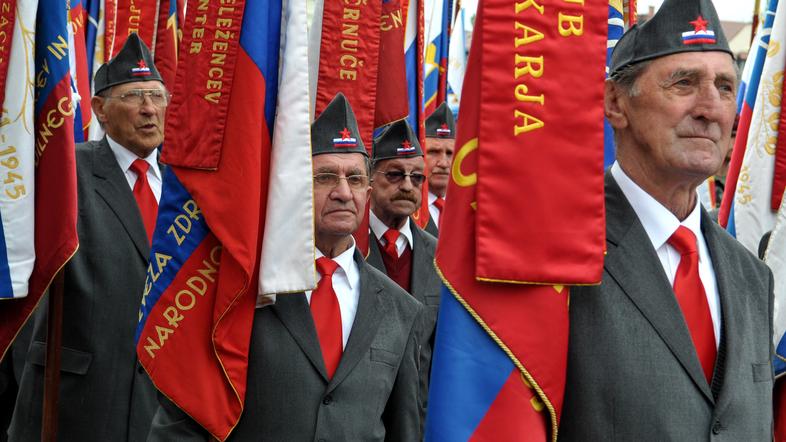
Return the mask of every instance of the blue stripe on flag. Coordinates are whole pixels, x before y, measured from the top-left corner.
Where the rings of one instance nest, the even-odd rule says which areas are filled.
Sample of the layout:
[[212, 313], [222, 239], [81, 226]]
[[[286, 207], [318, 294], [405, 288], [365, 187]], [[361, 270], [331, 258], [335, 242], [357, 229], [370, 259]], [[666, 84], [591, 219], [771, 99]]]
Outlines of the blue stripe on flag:
[[272, 133], [276, 107], [278, 84], [278, 63], [280, 43], [281, 15], [281, 0], [260, 0], [260, 4], [245, 8], [240, 39], [241, 46], [257, 66], [265, 80], [266, 89], [265, 96], [265, 116], [268, 128]]
[[786, 362], [778, 355], [782, 355], [786, 354], [786, 336], [782, 336], [777, 346], [773, 360], [773, 365], [775, 377], [781, 375], [786, 369]]
[[11, 277], [8, 259], [7, 249], [5, 239], [4, 241], [5, 235], [2, 221], [0, 223], [0, 238], [4, 239], [0, 241], [0, 298], [9, 299], [14, 297], [13, 288], [11, 281]]
[[457, 300], [449, 290], [443, 286], [437, 326], [426, 425], [426, 441], [447, 441], [468, 440], [489, 409], [515, 367], [510, 359]]
[[[153, 236], [152, 251], [145, 284], [150, 290], [146, 295], [140, 308], [140, 319], [135, 335], [135, 342], [137, 342], [148, 315], [162, 295], [170, 285], [182, 266], [209, 233], [209, 229], [201, 212], [193, 215], [196, 204], [190, 194], [181, 183], [172, 169], [167, 169], [163, 177], [162, 192], [155, 231]], [[159, 266], [159, 260], [167, 256], [172, 258], [163, 262], [164, 266]], [[190, 229], [187, 235], [181, 234], [186, 227]], [[179, 245], [178, 240], [182, 241]]]
[[419, 107], [417, 97], [418, 93], [417, 82], [417, 44], [414, 42], [405, 52], [406, 73], [407, 87], [408, 91], [409, 113], [407, 119], [412, 128], [416, 128], [414, 132], [419, 133], [420, 129], [418, 122]]
[[35, 114], [38, 115], [55, 87], [66, 75], [70, 75], [68, 36], [61, 31], [67, 29], [67, 18], [65, 9], [63, 9], [62, 2], [50, 2], [42, 1], [39, 5], [37, 17], [35, 63], [37, 72], [48, 72], [43, 80], [37, 78], [36, 98], [35, 103]]

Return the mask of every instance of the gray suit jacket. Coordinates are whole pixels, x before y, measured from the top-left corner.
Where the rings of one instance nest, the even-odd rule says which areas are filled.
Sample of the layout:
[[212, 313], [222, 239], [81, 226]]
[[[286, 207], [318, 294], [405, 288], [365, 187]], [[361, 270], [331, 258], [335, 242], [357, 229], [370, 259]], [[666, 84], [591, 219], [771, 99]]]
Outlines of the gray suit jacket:
[[[418, 393], [418, 346], [423, 306], [386, 277], [364, 262], [360, 253], [355, 252], [355, 260], [359, 266], [361, 291], [355, 320], [344, 352], [333, 378], [328, 380], [313, 320], [304, 294], [279, 295], [274, 305], [256, 310], [252, 334], [245, 408], [240, 420], [229, 438], [234, 441], [305, 441], [312, 440], [355, 441], [389, 440], [400, 441], [415, 441], [420, 439], [421, 417]], [[154, 441], [208, 440], [206, 432], [167, 399], [160, 397], [161, 405], [155, 417], [149, 440]]]
[[[426, 310], [423, 320], [424, 339], [421, 352], [421, 362], [423, 382], [422, 398], [427, 399], [427, 388], [430, 371], [432, 350], [434, 342], [434, 335], [439, 306], [442, 283], [434, 267], [435, 252], [437, 241], [433, 236], [421, 229], [415, 223], [409, 222], [413, 236], [412, 265], [412, 270], [410, 282], [411, 293], [415, 298], [426, 306]], [[380, 250], [371, 231], [369, 245], [369, 253], [366, 261], [382, 273], [387, 274]]]
[[438, 227], [434, 221], [433, 217], [429, 217], [429, 220], [424, 230], [436, 238], [438, 238]]
[[[78, 145], [76, 151], [78, 194], [78, 220], [79, 250], [65, 267], [65, 282], [58, 433], [60, 441], [138, 441], [144, 439], [157, 406], [154, 387], [137, 362], [134, 341], [149, 252], [147, 238], [138, 208], [127, 182], [106, 140]], [[19, 394], [9, 432], [10, 440], [25, 441], [39, 440], [40, 434], [44, 364], [46, 348], [47, 308], [44, 300], [34, 315], [33, 336], [20, 381]]]
[[566, 391], [559, 432], [561, 441], [651, 441], [772, 441], [772, 330], [773, 280], [770, 270], [714, 223], [702, 208], [701, 226], [715, 271], [721, 306], [721, 337], [712, 386], [705, 379], [679, 306], [663, 269], [641, 223], [611, 175], [606, 174], [607, 252], [601, 286], [571, 288], [570, 311], [570, 334]]

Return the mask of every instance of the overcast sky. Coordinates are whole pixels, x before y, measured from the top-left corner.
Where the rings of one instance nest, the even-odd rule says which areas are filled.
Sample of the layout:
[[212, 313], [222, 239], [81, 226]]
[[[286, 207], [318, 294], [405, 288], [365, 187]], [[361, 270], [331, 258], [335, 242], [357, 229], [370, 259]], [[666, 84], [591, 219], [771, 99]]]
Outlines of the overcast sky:
[[[752, 21], [755, 0], [713, 0], [716, 9], [721, 20], [748, 22]], [[637, 0], [637, 8], [639, 13], [645, 13], [650, 5], [659, 7], [663, 0]], [[762, 7], [766, 6], [767, 0], [760, 1]]]

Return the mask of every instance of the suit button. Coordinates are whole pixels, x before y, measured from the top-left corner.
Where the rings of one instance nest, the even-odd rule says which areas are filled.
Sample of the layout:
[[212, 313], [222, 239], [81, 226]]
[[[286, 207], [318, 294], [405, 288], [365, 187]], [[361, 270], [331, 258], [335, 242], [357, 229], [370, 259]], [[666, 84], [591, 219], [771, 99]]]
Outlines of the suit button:
[[721, 429], [721, 425], [720, 421], [715, 421], [712, 427], [712, 433], [716, 435], [720, 433], [722, 428]]
[[324, 405], [329, 405], [332, 401], [332, 397], [329, 395], [328, 395], [324, 397], [322, 402], [323, 402]]

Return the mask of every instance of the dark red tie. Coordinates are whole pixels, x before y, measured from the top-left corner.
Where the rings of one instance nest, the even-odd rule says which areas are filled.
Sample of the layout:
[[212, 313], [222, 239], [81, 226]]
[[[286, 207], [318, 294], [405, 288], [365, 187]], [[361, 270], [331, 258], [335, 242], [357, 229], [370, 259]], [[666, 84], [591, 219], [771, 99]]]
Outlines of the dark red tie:
[[436, 206], [440, 213], [442, 212], [444, 208], [445, 200], [441, 197], [437, 197], [435, 201], [434, 202], [435, 208]]
[[398, 258], [398, 253], [397, 249], [396, 242], [400, 234], [398, 230], [393, 229], [389, 229], [383, 234], [383, 238], [387, 241], [384, 248], [386, 253], [390, 256], [394, 258]]
[[137, 202], [149, 240], [152, 244], [152, 238], [157, 216], [158, 204], [148, 181], [147, 172], [150, 166], [149, 163], [142, 159], [136, 159], [129, 168], [137, 174], [137, 179], [133, 189], [133, 194]]
[[698, 264], [699, 260], [695, 235], [686, 227], [680, 226], [668, 241], [681, 255], [681, 259], [675, 275], [673, 288], [689, 330], [707, 381], [711, 384], [717, 351], [712, 319], [705, 291], [699, 276]]
[[332, 276], [338, 266], [336, 262], [325, 257], [321, 257], [316, 260], [316, 268], [322, 276], [316, 288], [312, 293], [310, 306], [328, 376], [328, 378], [332, 378], [341, 358], [343, 350], [341, 314], [337, 297], [332, 284]]

